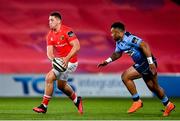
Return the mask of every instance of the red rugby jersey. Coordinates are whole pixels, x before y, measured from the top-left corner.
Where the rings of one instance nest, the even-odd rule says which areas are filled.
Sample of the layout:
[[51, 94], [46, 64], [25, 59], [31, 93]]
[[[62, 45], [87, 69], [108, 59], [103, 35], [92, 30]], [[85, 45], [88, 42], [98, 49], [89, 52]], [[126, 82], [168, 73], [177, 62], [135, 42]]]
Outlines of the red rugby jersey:
[[[49, 45], [53, 45], [54, 49], [55, 47], [56, 56], [59, 57], [66, 57], [69, 53], [71, 51], [72, 47], [70, 44], [70, 42], [78, 38], [76, 36], [73, 32], [72, 29], [66, 26], [62, 25], [61, 24], [60, 30], [57, 32], [53, 32], [55, 31], [50, 30], [47, 36], [47, 46]], [[77, 55], [75, 54], [72, 58], [71, 56], [70, 62], [73, 63], [77, 62]]]

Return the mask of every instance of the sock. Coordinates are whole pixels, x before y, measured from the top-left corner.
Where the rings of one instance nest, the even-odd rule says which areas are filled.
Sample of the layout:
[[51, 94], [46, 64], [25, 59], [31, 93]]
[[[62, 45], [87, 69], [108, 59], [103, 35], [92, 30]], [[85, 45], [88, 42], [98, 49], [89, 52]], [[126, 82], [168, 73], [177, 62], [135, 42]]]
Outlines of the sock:
[[134, 101], [138, 101], [140, 98], [137, 92], [136, 94], [132, 95], [133, 102]]
[[71, 100], [75, 103], [77, 103], [77, 96], [75, 92], [73, 92], [73, 93], [70, 97]]
[[51, 96], [45, 95], [43, 97], [42, 105], [43, 104], [45, 108], [46, 106], [46, 109], [51, 98]]
[[164, 106], [168, 106], [167, 105], [169, 102], [169, 100], [167, 96], [165, 95], [161, 100]]

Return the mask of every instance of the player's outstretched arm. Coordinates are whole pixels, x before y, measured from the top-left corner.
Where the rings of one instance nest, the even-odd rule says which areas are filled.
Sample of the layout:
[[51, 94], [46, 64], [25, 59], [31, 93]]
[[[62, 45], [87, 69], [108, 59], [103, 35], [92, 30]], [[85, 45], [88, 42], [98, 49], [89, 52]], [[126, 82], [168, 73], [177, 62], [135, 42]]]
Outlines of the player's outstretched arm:
[[149, 45], [143, 41], [140, 43], [140, 47], [145, 55], [146, 55], [147, 59], [147, 60], [149, 64], [150, 69], [153, 75], [156, 75], [157, 74], [156, 67], [153, 61], [152, 56], [152, 55]]
[[121, 57], [122, 55], [122, 53], [114, 52], [109, 58], [102, 62], [97, 65], [98, 68], [101, 67], [105, 66], [112, 62], [113, 61], [114, 61]]

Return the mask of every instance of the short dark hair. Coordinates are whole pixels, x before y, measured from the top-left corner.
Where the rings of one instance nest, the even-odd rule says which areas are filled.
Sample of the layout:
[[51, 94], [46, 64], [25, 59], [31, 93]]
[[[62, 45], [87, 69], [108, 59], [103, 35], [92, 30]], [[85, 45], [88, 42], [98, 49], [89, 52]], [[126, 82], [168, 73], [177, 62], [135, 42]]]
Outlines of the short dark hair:
[[117, 28], [122, 30], [125, 31], [125, 25], [123, 23], [119, 22], [114, 22], [111, 26], [111, 28]]
[[61, 19], [61, 15], [58, 11], [54, 11], [50, 13], [50, 16], [54, 16], [60, 19], [61, 21], [62, 17]]

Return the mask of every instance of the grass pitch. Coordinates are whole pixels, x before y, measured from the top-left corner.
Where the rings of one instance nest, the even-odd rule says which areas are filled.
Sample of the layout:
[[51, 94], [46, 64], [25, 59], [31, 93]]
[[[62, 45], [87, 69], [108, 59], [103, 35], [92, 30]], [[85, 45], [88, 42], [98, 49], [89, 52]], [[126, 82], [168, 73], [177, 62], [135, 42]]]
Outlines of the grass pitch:
[[170, 100], [174, 102], [176, 106], [176, 110], [172, 112], [170, 116], [168, 117], [164, 117], [162, 116], [162, 112], [159, 110], [164, 109], [164, 108], [160, 101], [156, 98], [152, 98], [142, 99], [144, 104], [143, 108], [136, 112], [132, 114], [128, 114], [126, 113], [128, 108], [130, 107], [132, 102], [130, 98], [126, 99], [127, 98], [85, 98], [83, 99], [84, 111], [84, 115], [79, 115], [76, 108], [70, 99], [66, 98], [54, 98], [50, 101], [47, 113], [45, 114], [39, 114], [32, 111], [32, 108], [39, 105], [42, 99], [43, 98], [0, 98], [0, 120], [54, 120], [122, 120], [120, 119], [127, 120], [175, 120], [180, 120], [180, 98], [172, 99]]

